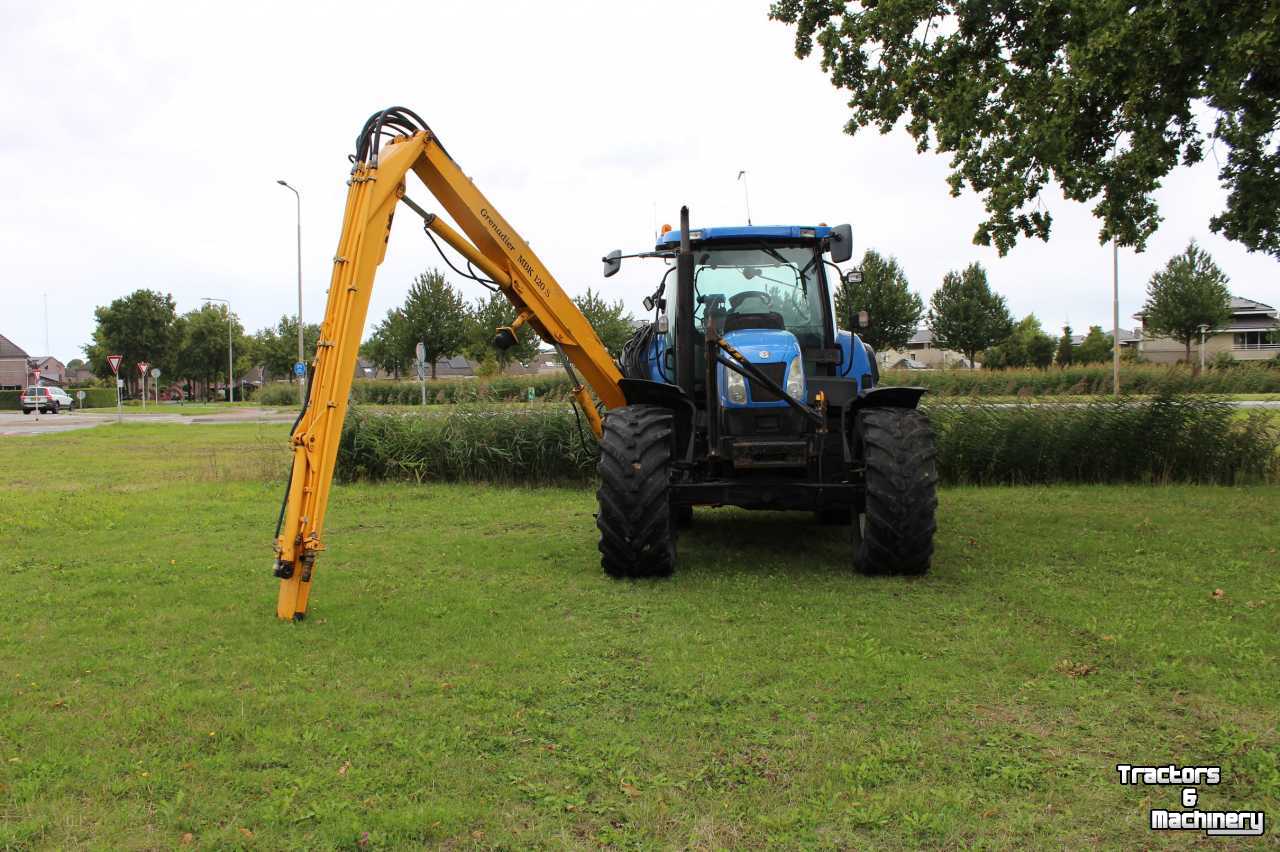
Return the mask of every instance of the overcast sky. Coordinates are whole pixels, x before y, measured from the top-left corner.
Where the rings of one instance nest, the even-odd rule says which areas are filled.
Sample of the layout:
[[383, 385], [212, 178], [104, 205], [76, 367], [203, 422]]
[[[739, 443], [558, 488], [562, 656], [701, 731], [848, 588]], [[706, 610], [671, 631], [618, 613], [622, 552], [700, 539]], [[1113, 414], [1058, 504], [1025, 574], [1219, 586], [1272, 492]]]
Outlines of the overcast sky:
[[[1111, 327], [1111, 258], [1086, 207], [1045, 195], [1056, 222], [1051, 243], [1024, 242], [1005, 258], [970, 241], [983, 209], [975, 197], [950, 198], [945, 157], [918, 155], [907, 133], [845, 135], [846, 103], [813, 61], [794, 59], [792, 29], [768, 20], [765, 0], [657, 4], [485, 2], [270, 3], [89, 3], [0, 0], [0, 150], [5, 176], [0, 231], [5, 270], [0, 288], [0, 332], [33, 354], [45, 354], [44, 299], [48, 301], [50, 355], [78, 358], [93, 329], [93, 308], [142, 286], [173, 294], [180, 313], [199, 306], [201, 296], [227, 298], [250, 332], [296, 311], [294, 196], [274, 182], [284, 177], [302, 191], [305, 320], [320, 321], [338, 231], [354, 137], [369, 113], [402, 104], [422, 114], [483, 192], [528, 241], [570, 294], [595, 288], [637, 312], [661, 271], [652, 261], [631, 261], [614, 279], [602, 279], [599, 258], [609, 250], [650, 248], [655, 224], [676, 221], [680, 204], [690, 204], [694, 225], [739, 224], [746, 218], [738, 170], [747, 170], [754, 224], [853, 223], [857, 255], [867, 246], [899, 257], [914, 287], [926, 300], [946, 271], [980, 260], [1016, 315], [1034, 312], [1052, 332], [1068, 319], [1078, 331], [1093, 323]], [[1203, 165], [1174, 174], [1158, 198], [1165, 222], [1144, 254], [1120, 251], [1122, 325], [1143, 301], [1146, 279], [1194, 236], [1231, 276], [1233, 293], [1280, 306], [1278, 263], [1209, 234], [1206, 222], [1223, 198], [1212, 154]], [[402, 214], [376, 284], [368, 327], [401, 301], [413, 274], [441, 263], [419, 227]], [[439, 208], [412, 177], [408, 193], [429, 209]], [[479, 287], [456, 281], [469, 298]]]

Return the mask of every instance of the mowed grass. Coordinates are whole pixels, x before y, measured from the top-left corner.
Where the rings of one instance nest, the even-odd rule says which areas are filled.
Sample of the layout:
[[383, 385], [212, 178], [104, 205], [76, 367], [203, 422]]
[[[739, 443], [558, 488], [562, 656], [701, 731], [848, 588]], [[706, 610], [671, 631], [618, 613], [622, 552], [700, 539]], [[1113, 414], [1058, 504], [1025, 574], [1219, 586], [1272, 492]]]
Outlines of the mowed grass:
[[614, 583], [599, 572], [591, 490], [389, 485], [336, 487], [309, 620], [299, 625], [275, 621], [270, 547], [284, 472], [287, 425], [162, 425], [133, 422], [77, 432], [0, 440], [0, 848], [552, 848], [1167, 847], [1198, 838], [1154, 835], [1145, 828], [1148, 807], [1178, 808], [1178, 789], [1121, 787], [1115, 763], [1221, 763], [1224, 783], [1201, 789], [1201, 806], [1280, 811], [1280, 735], [1276, 731], [1280, 652], [1280, 488], [1107, 487], [944, 490], [934, 572], [922, 579], [862, 578], [850, 572], [847, 531], [813, 525], [806, 516], [703, 509], [680, 541], [681, 571], [668, 582]]

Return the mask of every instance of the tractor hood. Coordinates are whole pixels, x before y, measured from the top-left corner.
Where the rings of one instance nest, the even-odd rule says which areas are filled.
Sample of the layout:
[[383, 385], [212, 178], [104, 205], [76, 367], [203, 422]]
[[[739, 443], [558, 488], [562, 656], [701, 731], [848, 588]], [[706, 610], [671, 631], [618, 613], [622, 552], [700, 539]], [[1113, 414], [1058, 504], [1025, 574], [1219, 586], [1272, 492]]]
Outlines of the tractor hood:
[[[724, 334], [724, 340], [781, 386], [786, 387], [788, 365], [801, 356], [801, 348], [796, 337], [790, 331], [770, 329], [741, 329]], [[728, 408], [757, 407], [786, 407], [787, 403], [760, 388], [753, 382], [745, 382], [746, 398], [735, 397], [730, 386], [730, 377], [726, 374], [734, 372], [721, 365], [717, 369], [719, 394], [721, 405]], [[803, 402], [806, 391], [800, 395]]]

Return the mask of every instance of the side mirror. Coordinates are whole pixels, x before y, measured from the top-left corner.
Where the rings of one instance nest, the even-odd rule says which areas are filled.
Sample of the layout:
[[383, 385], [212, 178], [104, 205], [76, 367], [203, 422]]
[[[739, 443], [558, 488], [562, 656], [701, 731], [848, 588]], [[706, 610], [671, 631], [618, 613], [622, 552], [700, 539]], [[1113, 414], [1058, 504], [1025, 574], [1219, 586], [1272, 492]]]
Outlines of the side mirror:
[[830, 253], [832, 262], [839, 264], [848, 261], [852, 256], [853, 250], [852, 229], [850, 224], [842, 224], [831, 229], [830, 242]]
[[846, 284], [853, 285], [862, 283], [863, 279], [863, 272], [859, 269], [852, 269], [845, 272], [843, 276], [843, 279]]
[[860, 329], [864, 329], [868, 328], [870, 324], [869, 314], [865, 309], [858, 312], [858, 325]]
[[603, 260], [604, 266], [602, 275], [606, 278], [611, 277], [620, 270], [621, 262], [621, 250], [612, 250]]

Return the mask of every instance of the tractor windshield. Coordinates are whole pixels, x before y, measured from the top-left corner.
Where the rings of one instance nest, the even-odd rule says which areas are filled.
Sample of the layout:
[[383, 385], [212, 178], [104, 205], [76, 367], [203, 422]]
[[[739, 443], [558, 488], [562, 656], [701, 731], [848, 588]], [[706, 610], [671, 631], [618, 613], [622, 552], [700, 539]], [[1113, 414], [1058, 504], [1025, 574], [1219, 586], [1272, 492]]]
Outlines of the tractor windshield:
[[818, 278], [819, 258], [813, 246], [773, 246], [762, 243], [752, 247], [695, 248], [694, 299], [694, 321], [698, 329], [705, 329], [706, 315], [710, 312], [723, 332], [749, 328], [784, 329], [794, 334], [803, 348], [824, 346], [824, 322], [823, 299]]

